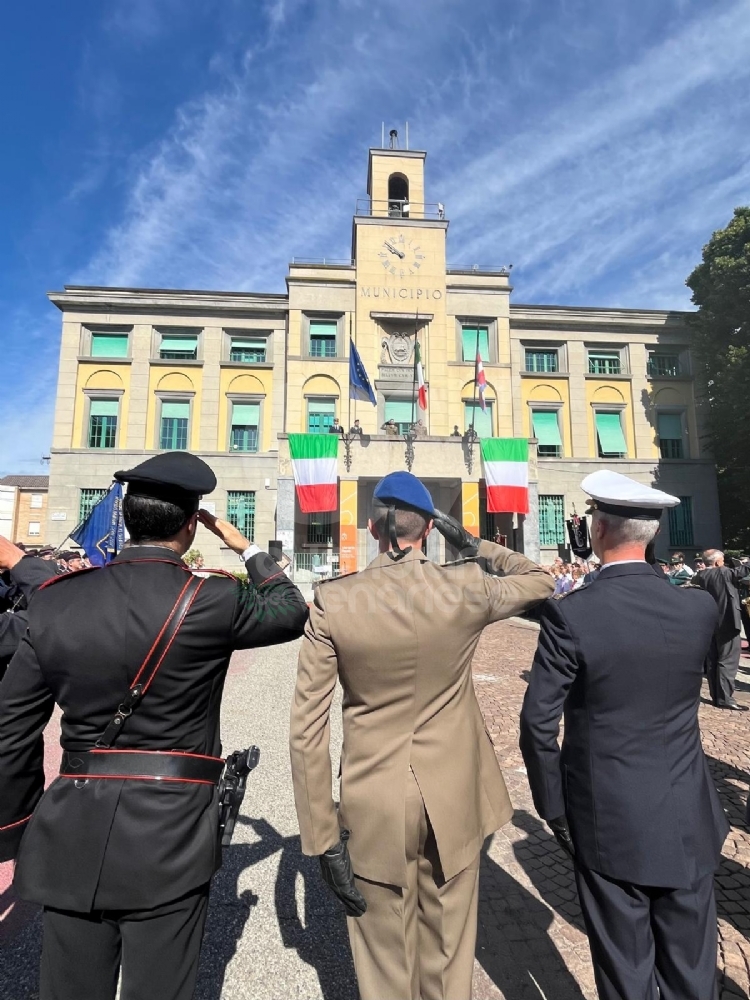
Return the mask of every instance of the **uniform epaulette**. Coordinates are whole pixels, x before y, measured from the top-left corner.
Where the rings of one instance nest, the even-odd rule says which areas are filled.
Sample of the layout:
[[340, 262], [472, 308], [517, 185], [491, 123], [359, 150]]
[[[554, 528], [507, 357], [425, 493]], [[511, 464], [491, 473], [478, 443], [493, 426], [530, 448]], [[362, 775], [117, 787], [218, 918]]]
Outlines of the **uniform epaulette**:
[[476, 556], [470, 556], [460, 559], [440, 564], [442, 568], [459, 567], [468, 564], [477, 563], [480, 557], [475, 555]]
[[55, 576], [45, 581], [39, 586], [38, 590], [40, 591], [54, 584], [57, 584], [63, 581], [81, 576], [90, 572], [101, 569], [102, 567], [91, 566], [82, 569], [69, 572]]

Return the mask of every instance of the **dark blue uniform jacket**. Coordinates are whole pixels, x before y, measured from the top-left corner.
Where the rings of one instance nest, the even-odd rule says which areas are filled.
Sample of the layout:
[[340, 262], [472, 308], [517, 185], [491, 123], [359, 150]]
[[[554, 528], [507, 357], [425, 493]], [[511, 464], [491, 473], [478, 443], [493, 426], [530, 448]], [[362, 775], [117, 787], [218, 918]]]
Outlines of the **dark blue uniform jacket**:
[[[701, 747], [698, 714], [703, 665], [717, 621], [716, 603], [699, 589], [672, 587], [646, 563], [626, 563], [603, 570], [593, 584], [544, 605], [539, 643], [521, 716], [521, 747], [537, 812], [545, 819], [567, 816], [580, 864], [605, 876], [641, 885], [686, 888], [716, 867], [728, 826]], [[558, 745], [559, 720], [564, 707], [564, 734], [561, 751]]]

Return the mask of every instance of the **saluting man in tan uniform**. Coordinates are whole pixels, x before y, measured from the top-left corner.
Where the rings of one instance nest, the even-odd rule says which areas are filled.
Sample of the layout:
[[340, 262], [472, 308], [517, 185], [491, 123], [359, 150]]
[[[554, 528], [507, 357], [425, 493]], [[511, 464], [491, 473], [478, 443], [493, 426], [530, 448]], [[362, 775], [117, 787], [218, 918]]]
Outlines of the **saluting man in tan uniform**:
[[[292, 771], [303, 853], [320, 857], [324, 879], [346, 906], [351, 946], [362, 1000], [468, 1000], [470, 996], [476, 934], [479, 854], [484, 839], [509, 820], [513, 809], [472, 687], [471, 660], [482, 630], [489, 623], [512, 616], [550, 596], [554, 584], [545, 571], [520, 554], [488, 541], [477, 542], [457, 521], [436, 511], [427, 488], [408, 472], [387, 475], [376, 487], [369, 530], [379, 542], [380, 554], [364, 571], [319, 585], [301, 649], [291, 724]], [[329, 715], [337, 679], [344, 689], [340, 807], [338, 814], [332, 795]], [[431, 562], [422, 552], [422, 543], [434, 526], [467, 558], [444, 567]], [[481, 559], [494, 574], [483, 572]]]

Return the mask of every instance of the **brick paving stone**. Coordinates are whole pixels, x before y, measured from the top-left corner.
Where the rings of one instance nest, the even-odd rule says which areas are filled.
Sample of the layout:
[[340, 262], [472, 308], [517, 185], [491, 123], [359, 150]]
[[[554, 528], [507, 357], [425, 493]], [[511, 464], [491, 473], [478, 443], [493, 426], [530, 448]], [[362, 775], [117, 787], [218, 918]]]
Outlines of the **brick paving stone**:
[[[516, 810], [510, 824], [492, 839], [482, 857], [478, 948], [473, 1000], [596, 1000], [597, 994], [570, 862], [534, 810], [518, 744], [519, 714], [539, 633], [527, 623], [513, 620], [493, 625], [484, 631], [474, 661], [474, 682], [480, 704]], [[749, 999], [750, 979], [750, 833], [743, 819], [750, 781], [750, 714], [731, 713], [711, 707], [705, 685], [699, 714], [703, 743], [711, 772], [732, 826], [717, 876], [719, 923], [719, 987], [722, 1000]], [[750, 704], [750, 660], [744, 658], [738, 681], [737, 700]]]

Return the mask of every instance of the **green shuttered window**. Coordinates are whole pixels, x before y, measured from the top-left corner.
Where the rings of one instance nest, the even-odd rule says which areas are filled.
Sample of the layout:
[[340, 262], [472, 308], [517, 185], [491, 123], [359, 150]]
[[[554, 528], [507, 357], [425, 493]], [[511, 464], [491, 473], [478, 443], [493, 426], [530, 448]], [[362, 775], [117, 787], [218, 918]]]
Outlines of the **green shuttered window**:
[[558, 356], [558, 351], [555, 349], [525, 349], [525, 361], [526, 371], [531, 372], [557, 372], [559, 367]]
[[238, 338], [232, 337], [230, 344], [230, 361], [234, 362], [253, 363], [262, 363], [266, 361], [266, 352], [267, 342], [265, 338], [258, 339], [242, 338]]
[[106, 357], [110, 358], [121, 357], [127, 357], [128, 353], [128, 344], [129, 338], [127, 333], [115, 333], [91, 332], [91, 356], [96, 357]]
[[681, 375], [681, 368], [679, 355], [675, 354], [668, 354], [656, 352], [649, 352], [647, 371], [649, 376], [654, 377], [675, 377]]
[[338, 327], [336, 321], [309, 321], [309, 354], [313, 357], [337, 357], [337, 333]]
[[670, 547], [679, 548], [694, 546], [692, 497], [687, 497], [680, 497], [681, 502], [679, 506], [668, 509], [669, 539]]
[[85, 521], [98, 501], [102, 499], [108, 491], [106, 488], [81, 488], [79, 502], [79, 523]]
[[464, 402], [464, 418], [465, 430], [468, 430], [473, 420], [476, 434], [481, 438], [488, 438], [493, 436], [493, 403], [490, 401], [486, 403], [486, 409], [484, 413], [477, 402], [476, 408], [472, 403]]
[[198, 335], [170, 335], [164, 334], [161, 339], [160, 352], [160, 358], [170, 360], [197, 360]]
[[116, 438], [119, 400], [93, 399], [90, 401], [88, 447], [101, 449], [112, 448], [116, 447]]
[[682, 419], [679, 413], [659, 413], [657, 417], [657, 425], [661, 457], [668, 459], [683, 459], [683, 442]]
[[625, 457], [627, 453], [627, 446], [623, 432], [620, 412], [605, 412], [599, 411], [595, 413], [596, 428], [600, 457]]
[[239, 404], [235, 403], [232, 408], [232, 417], [230, 443], [230, 451], [258, 452], [258, 436], [260, 413], [260, 404], [256, 403]]
[[556, 410], [532, 410], [532, 420], [534, 435], [538, 441], [538, 454], [542, 457], [560, 457], [562, 453], [562, 441], [559, 427], [558, 414]]
[[308, 400], [308, 433], [327, 433], [334, 420], [335, 412], [335, 400], [317, 399], [312, 398]]
[[160, 449], [165, 450], [186, 450], [188, 446], [188, 430], [190, 411], [190, 403], [186, 401], [164, 401], [161, 408]]
[[489, 341], [488, 328], [485, 326], [472, 326], [466, 325], [462, 327], [462, 345], [463, 361], [476, 362], [477, 344], [478, 337], [480, 355], [483, 362], [489, 362]]
[[539, 526], [540, 546], [545, 547], [559, 546], [565, 543], [564, 495], [539, 495]]
[[602, 375], [621, 374], [621, 356], [619, 351], [589, 351], [588, 357], [589, 361], [589, 373]]
[[227, 518], [250, 542], [254, 542], [255, 522], [255, 491], [227, 491]]

